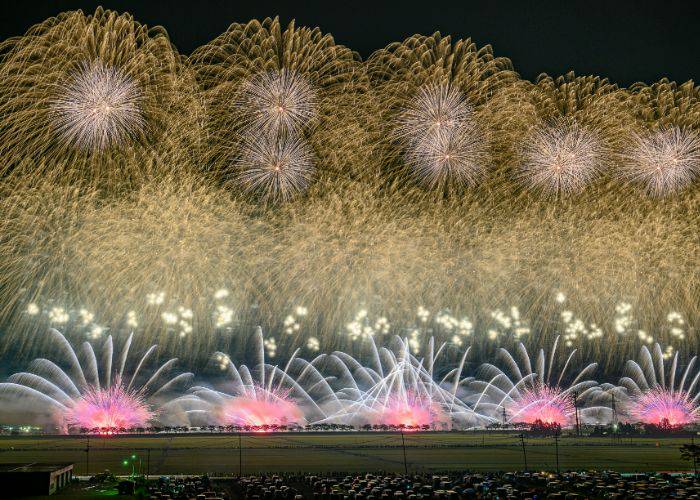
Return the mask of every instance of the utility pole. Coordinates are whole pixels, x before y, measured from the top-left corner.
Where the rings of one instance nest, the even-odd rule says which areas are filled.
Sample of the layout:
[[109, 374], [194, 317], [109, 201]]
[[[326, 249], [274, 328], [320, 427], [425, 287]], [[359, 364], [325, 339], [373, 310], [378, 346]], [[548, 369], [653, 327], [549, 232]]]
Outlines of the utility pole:
[[612, 415], [612, 419], [611, 434], [613, 443], [614, 445], [615, 440], [615, 436], [617, 432], [617, 415], [616, 410], [615, 397], [614, 392], [611, 394], [612, 398], [611, 403]]
[[89, 478], [89, 462], [90, 442], [90, 437], [88, 433], [87, 437], [86, 452], [86, 474]]
[[524, 471], [528, 473], [528, 468], [526, 450], [524, 439], [524, 434], [521, 433], [520, 436], [522, 447], [524, 463]]
[[407, 462], [406, 455], [405, 439], [404, 436], [403, 429], [401, 429], [401, 435], [403, 452], [403, 456], [405, 472], [405, 475], [408, 476]]
[[239, 460], [239, 477], [242, 477], [242, 440], [241, 433], [240, 430], [238, 434]]
[[579, 421], [578, 402], [578, 394], [575, 390], [573, 393], [573, 400], [575, 411], [576, 432], [577, 436], [580, 436], [580, 425]]
[[505, 406], [502, 406], [502, 422], [504, 427], [505, 427], [507, 420], [507, 415]]
[[150, 448], [147, 448], [147, 466], [146, 479], [148, 480], [150, 476]]
[[555, 434], [554, 439], [555, 437], [555, 446], [556, 462], [556, 466], [557, 472], [559, 475], [560, 471], [559, 458], [559, 453], [558, 442], [559, 438], [558, 434]]

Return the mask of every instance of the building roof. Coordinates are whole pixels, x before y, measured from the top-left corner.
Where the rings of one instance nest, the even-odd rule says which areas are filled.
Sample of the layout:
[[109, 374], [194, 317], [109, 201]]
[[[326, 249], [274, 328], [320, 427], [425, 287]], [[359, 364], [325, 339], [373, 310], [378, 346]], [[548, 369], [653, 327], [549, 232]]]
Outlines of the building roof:
[[0, 464], [0, 473], [31, 472], [52, 472], [64, 469], [69, 467], [73, 467], [74, 463], [40, 463], [14, 463]]

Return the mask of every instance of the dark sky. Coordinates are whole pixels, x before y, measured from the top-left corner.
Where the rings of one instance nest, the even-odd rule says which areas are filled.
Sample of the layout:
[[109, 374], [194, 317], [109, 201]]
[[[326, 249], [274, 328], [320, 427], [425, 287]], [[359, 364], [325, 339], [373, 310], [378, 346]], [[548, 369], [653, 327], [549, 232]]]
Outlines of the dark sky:
[[678, 81], [700, 78], [700, 22], [700, 2], [693, 0], [680, 1], [604, 0], [591, 1], [557, 0], [523, 0], [511, 2], [492, 0], [424, 0], [420, 2], [404, 2], [329, 0], [322, 2], [251, 0], [201, 0], [179, 1], [147, 0], [129, 1], [11, 0], [5, 2], [0, 20], [0, 38], [22, 34], [28, 27], [62, 11], [80, 8], [90, 13], [99, 4], [112, 9], [131, 12], [138, 20], [149, 25], [163, 24], [179, 51], [187, 53], [222, 32], [231, 23], [277, 15], [285, 22], [295, 18], [300, 25], [317, 26], [335, 36], [336, 41], [352, 48], [366, 58], [372, 51], [416, 33], [428, 34], [438, 30], [456, 37], [472, 37], [479, 45], [492, 44], [496, 54], [511, 58], [517, 70], [526, 78], [533, 79], [540, 73], [560, 74], [572, 69], [579, 74], [598, 74], [624, 85], [639, 81], [651, 82], [665, 76]]

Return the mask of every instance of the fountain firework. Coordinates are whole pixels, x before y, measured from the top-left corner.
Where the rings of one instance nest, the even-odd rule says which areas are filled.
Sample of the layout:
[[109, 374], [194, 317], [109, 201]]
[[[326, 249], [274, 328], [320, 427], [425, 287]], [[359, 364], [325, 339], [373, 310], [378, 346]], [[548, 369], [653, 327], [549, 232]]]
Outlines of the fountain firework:
[[173, 405], [185, 411], [191, 422], [253, 428], [257, 430], [266, 429], [272, 426], [302, 426], [308, 422], [328, 418], [321, 406], [327, 399], [338, 400], [326, 380], [312, 364], [298, 357], [298, 348], [292, 355], [284, 369], [265, 363], [265, 342], [262, 329], [258, 327], [253, 339], [256, 361], [252, 369], [243, 364], [237, 367], [225, 353], [215, 352], [214, 359], [217, 368], [227, 373], [227, 379], [221, 390], [203, 386], [192, 387], [188, 394], [174, 401]]
[[45, 415], [64, 432], [77, 428], [109, 430], [145, 427], [160, 417], [160, 410], [167, 407], [167, 395], [181, 385], [188, 383], [194, 375], [190, 373], [184, 373], [162, 380], [177, 361], [174, 357], [159, 366], [143, 384], [138, 377], [142, 369], [157, 347], [152, 345], [139, 360], [130, 377], [126, 376], [126, 367], [133, 335], [129, 336], [119, 357], [115, 358], [112, 336], [104, 341], [101, 365], [91, 344], [87, 342], [83, 343], [81, 352], [83, 359], [82, 365], [77, 354], [64, 335], [52, 328], [49, 333], [53, 348], [68, 361], [69, 366], [66, 371], [53, 361], [43, 358], [34, 359], [28, 371], [16, 373], [10, 376], [7, 382], [0, 384], [0, 394], [8, 408], [22, 409], [39, 420]]
[[595, 370], [597, 363], [590, 363], [580, 370], [571, 383], [567, 386], [563, 386], [576, 349], [569, 354], [557, 378], [553, 380], [559, 337], [557, 337], [547, 362], [544, 349], [539, 350], [534, 368], [526, 348], [522, 343], [518, 343], [517, 350], [520, 360], [519, 364], [510, 352], [503, 348], [499, 348], [498, 352], [505, 364], [505, 371], [495, 365], [487, 363], [483, 364], [480, 370], [485, 379], [474, 381], [472, 386], [479, 389], [474, 406], [475, 412], [482, 408], [490, 415], [496, 418], [502, 417], [503, 423], [533, 423], [539, 420], [548, 424], [557, 424], [563, 427], [573, 424], [579, 411], [582, 421], [597, 421], [600, 414], [610, 409], [600, 406], [585, 406], [579, 410], [578, 407], [605, 397], [605, 393], [595, 380], [583, 380]]
[[[641, 348], [639, 362], [630, 359], [626, 364], [627, 375], [620, 380], [620, 387], [624, 388], [623, 401], [629, 420], [653, 424], [683, 425], [697, 422], [700, 416], [698, 383], [700, 379], [700, 371], [694, 375], [694, 368], [698, 356], [693, 356], [683, 372], [678, 371], [678, 351], [674, 355], [667, 375], [664, 360], [665, 356], [657, 342], [653, 348], [653, 355], [645, 345]], [[676, 375], [683, 373], [677, 384]]]
[[447, 372], [439, 381], [434, 378], [437, 360], [448, 344], [442, 343], [436, 352], [434, 339], [430, 338], [427, 356], [421, 360], [411, 354], [409, 340], [396, 337], [395, 349], [379, 348], [370, 336], [370, 366], [365, 366], [347, 353], [336, 351], [325, 360], [327, 369], [335, 374], [333, 378], [338, 389], [336, 393], [341, 407], [329, 417], [328, 421], [354, 425], [394, 425], [399, 427], [464, 428], [482, 425], [493, 419], [477, 413], [460, 400], [459, 396], [465, 384], [470, 382], [472, 378], [463, 378], [462, 374], [469, 349], [464, 352], [456, 366]]

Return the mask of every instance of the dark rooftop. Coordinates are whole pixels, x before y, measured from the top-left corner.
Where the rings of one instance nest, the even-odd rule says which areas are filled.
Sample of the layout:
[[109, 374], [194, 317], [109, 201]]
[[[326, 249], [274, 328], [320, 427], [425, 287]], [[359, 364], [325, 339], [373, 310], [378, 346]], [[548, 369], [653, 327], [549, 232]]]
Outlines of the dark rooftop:
[[51, 472], [73, 466], [73, 463], [9, 463], [7, 464], [0, 464], [0, 473], [17, 472]]

